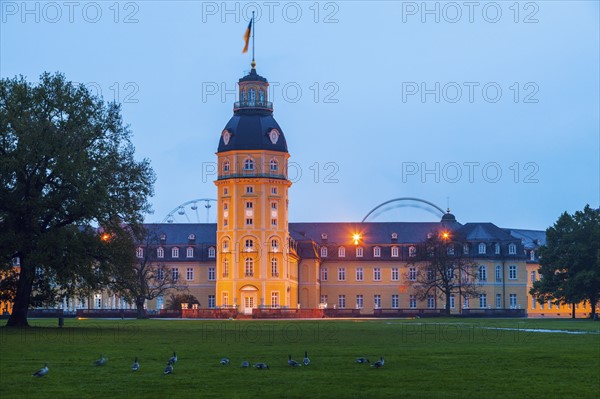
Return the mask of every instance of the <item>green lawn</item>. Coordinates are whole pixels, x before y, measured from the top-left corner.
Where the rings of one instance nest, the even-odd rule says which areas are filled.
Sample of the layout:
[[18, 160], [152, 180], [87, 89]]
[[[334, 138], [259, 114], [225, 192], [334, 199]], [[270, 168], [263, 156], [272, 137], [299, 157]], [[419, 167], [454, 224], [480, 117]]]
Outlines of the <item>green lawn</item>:
[[[582, 320], [483, 320], [461, 319], [272, 321], [108, 320], [86, 320], [66, 319], [64, 329], [56, 328], [56, 319], [44, 320], [30, 320], [34, 328], [25, 330], [0, 328], [0, 398], [186, 398], [302, 398], [313, 397], [338, 398], [600, 398], [600, 323]], [[378, 369], [354, 363], [355, 357], [366, 356], [373, 361], [384, 355], [385, 367]], [[311, 359], [310, 366], [293, 368], [287, 365], [288, 353], [300, 362], [306, 349]], [[179, 358], [173, 375], [164, 376], [162, 372], [173, 350], [177, 350]], [[244, 369], [239, 366], [243, 360], [268, 362], [270, 370]], [[578, 334], [529, 332], [524, 329], [547, 329], [586, 332]], [[50, 372], [46, 377], [35, 378], [30, 375], [48, 361]], [[91, 364], [102, 353], [110, 359], [105, 367], [95, 367]], [[141, 371], [134, 373], [129, 369], [135, 356], [139, 357]], [[220, 366], [219, 361], [224, 355], [231, 359], [230, 366]]]

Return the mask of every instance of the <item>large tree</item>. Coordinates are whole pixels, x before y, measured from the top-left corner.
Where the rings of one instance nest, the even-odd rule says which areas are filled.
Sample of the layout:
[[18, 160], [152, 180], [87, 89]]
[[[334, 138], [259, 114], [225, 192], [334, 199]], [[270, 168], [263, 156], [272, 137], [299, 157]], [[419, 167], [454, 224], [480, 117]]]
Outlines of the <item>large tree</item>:
[[161, 247], [159, 232], [145, 229], [142, 234], [143, 238], [136, 249], [136, 259], [122, 267], [118, 268], [116, 273], [113, 277], [111, 284], [112, 289], [128, 300], [135, 303], [137, 310], [138, 318], [143, 318], [146, 316], [144, 306], [146, 300], [151, 300], [159, 296], [164, 296], [168, 290], [182, 288], [181, 284], [178, 280], [174, 280], [171, 271], [157, 254], [157, 250]]
[[551, 300], [567, 304], [573, 304], [585, 301], [590, 302], [592, 318], [596, 313], [596, 305], [600, 297], [600, 209], [593, 209], [587, 204], [582, 211], [578, 211], [571, 215], [565, 212], [560, 216], [555, 224], [546, 230], [546, 244], [539, 249], [540, 266], [539, 271], [541, 278], [533, 284], [530, 294], [537, 297], [540, 302]]
[[417, 246], [416, 255], [410, 263], [416, 268], [416, 281], [413, 285], [413, 289], [418, 299], [424, 300], [431, 296], [445, 300], [445, 313], [450, 316], [451, 310], [451, 296], [455, 295], [459, 301], [466, 296], [475, 296], [479, 294], [480, 290], [477, 278], [477, 264], [463, 253], [464, 243], [460, 241], [458, 237], [454, 237], [452, 232], [448, 230], [435, 230], [428, 234], [426, 241]]
[[[147, 159], [135, 160], [129, 127], [123, 124], [119, 104], [107, 103], [91, 94], [84, 86], [71, 83], [60, 73], [52, 74], [44, 73], [37, 84], [27, 82], [24, 77], [0, 80], [0, 258], [0, 263], [6, 263], [15, 258], [20, 259], [20, 270], [12, 313], [8, 321], [7, 326], [27, 326], [27, 312], [30, 304], [36, 268], [42, 268], [52, 275], [54, 282], [68, 291], [84, 286], [99, 288], [106, 276], [115, 273], [110, 267], [122, 252], [121, 240], [103, 240], [97, 229], [101, 227], [114, 236], [126, 238], [142, 223], [144, 213], [150, 210], [148, 199], [152, 194], [155, 177]], [[128, 231], [123, 230], [124, 225], [129, 226]]]

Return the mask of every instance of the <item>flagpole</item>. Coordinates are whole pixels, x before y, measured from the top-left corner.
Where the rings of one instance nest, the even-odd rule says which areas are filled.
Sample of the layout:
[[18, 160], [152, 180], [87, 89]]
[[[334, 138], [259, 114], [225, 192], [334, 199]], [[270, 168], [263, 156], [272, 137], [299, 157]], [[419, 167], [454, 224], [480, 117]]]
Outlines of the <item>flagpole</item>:
[[255, 25], [254, 15], [255, 11], [252, 11], [252, 60], [254, 64], [255, 58], [255, 52], [254, 43]]

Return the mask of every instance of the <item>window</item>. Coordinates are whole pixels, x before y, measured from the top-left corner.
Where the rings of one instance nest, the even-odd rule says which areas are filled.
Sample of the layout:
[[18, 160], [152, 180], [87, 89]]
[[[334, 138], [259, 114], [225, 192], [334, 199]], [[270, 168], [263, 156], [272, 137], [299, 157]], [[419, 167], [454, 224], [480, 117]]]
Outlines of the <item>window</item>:
[[226, 257], [223, 261], [223, 277], [228, 277], [229, 271], [229, 261]]
[[536, 251], [532, 250], [530, 252], [530, 259], [531, 261], [535, 261], [535, 252]]
[[213, 308], [215, 308], [216, 304], [215, 299], [215, 295], [208, 295], [208, 307], [212, 309]]
[[480, 265], [478, 269], [478, 277], [481, 282], [487, 281], [487, 270], [486, 266], [482, 265]]
[[136, 257], [139, 258], [143, 258], [143, 252], [144, 252], [142, 247], [138, 247], [136, 250]]
[[338, 257], [345, 257], [345, 248], [343, 247], [339, 247], [338, 250]]
[[194, 251], [193, 247], [188, 247], [186, 250], [186, 257], [189, 258], [193, 258], [194, 255]]
[[277, 226], [277, 218], [272, 218], [271, 221], [271, 226]]
[[511, 309], [513, 309], [517, 308], [517, 295], [515, 294], [509, 294], [509, 305]]
[[501, 309], [502, 307], [501, 301], [502, 297], [501, 299], [501, 294], [497, 293], [499, 294], [496, 294], [496, 304], [495, 304], [497, 309]]
[[513, 280], [517, 279], [517, 267], [516, 265], [512, 265], [510, 266], [509, 267], [509, 279]]
[[463, 301], [463, 308], [465, 309], [469, 309], [469, 299], [468, 295], [465, 295]]
[[279, 308], [279, 292], [275, 291], [271, 293], [271, 308]]
[[345, 295], [339, 295], [338, 298], [338, 307], [342, 309], [346, 307], [346, 299]]
[[228, 226], [228, 219], [223, 219], [223, 226]]
[[469, 253], [469, 245], [465, 243], [463, 246], [463, 254], [468, 255]]
[[394, 310], [395, 309], [399, 308], [399, 295], [397, 294], [392, 294], [392, 302], [391, 306]]
[[224, 307], [228, 307], [229, 305], [229, 297], [228, 292], [223, 292], [222, 295], [222, 306]]
[[396, 267], [395, 267], [391, 269], [391, 280], [394, 281], [399, 281], [399, 269]]
[[212, 246], [208, 248], [208, 257], [211, 258], [215, 258], [216, 254], [216, 250], [214, 246], [213, 248]]
[[478, 247], [479, 251], [479, 254], [486, 254], [486, 247], [485, 243], [480, 243]]
[[508, 251], [510, 255], [515, 255], [516, 253], [516, 245], [514, 243], [510, 243], [508, 247]]
[[252, 194], [254, 193], [253, 188], [253, 186], [246, 186], [245, 192], [247, 193], [245, 194]]
[[417, 307], [416, 296], [414, 295], [410, 295], [409, 298], [409, 306], [411, 309], [415, 309]]
[[494, 247], [495, 251], [495, 254], [500, 254], [500, 245], [499, 243], [495, 243]]
[[252, 159], [248, 158], [244, 161], [244, 171], [253, 171], [254, 169], [254, 162]]
[[223, 195], [226, 195], [224, 196], [228, 195], [228, 188], [223, 188]]
[[246, 251], [252, 251], [254, 249], [253, 240], [251, 239], [246, 239], [245, 242], [245, 247]]
[[495, 278], [496, 282], [501, 282], [502, 280], [502, 269], [500, 265], [497, 265], [495, 269]]
[[346, 277], [345, 268], [341, 267], [342, 268], [338, 268], [338, 281], [345, 281]]
[[395, 246], [391, 248], [391, 256], [394, 257], [398, 257], [399, 255], [399, 248]]
[[453, 309], [455, 308], [455, 296], [454, 294], [450, 294], [450, 308]]
[[326, 305], [328, 301], [328, 296], [326, 295], [321, 295], [320, 298], [320, 302], [321, 304], [325, 304]]
[[230, 171], [230, 164], [229, 160], [225, 160], [223, 163], [223, 172], [227, 173], [228, 172]]
[[277, 187], [271, 187], [271, 194], [273, 195], [277, 195]]
[[479, 307], [482, 308], [487, 308], [487, 295], [485, 294], [480, 294], [479, 297]]
[[178, 268], [174, 268], [170, 271], [172, 271], [172, 280], [175, 281], [179, 280], [179, 270]]
[[163, 268], [159, 268], [157, 269], [156, 278], [158, 280], [164, 280], [165, 276], [164, 275], [164, 270]]
[[531, 307], [532, 309], [536, 309], [536, 302], [537, 304], [536, 298], [532, 296], [531, 299]]
[[274, 159], [273, 158], [270, 162], [270, 171], [273, 173], [278, 171], [278, 162]]
[[376, 257], [381, 257], [381, 248], [379, 247], [374, 247], [373, 252], [373, 256]]
[[158, 248], [157, 249], [157, 258], [164, 258], [164, 248], [160, 247]]
[[531, 271], [531, 282], [535, 282], [536, 280], [536, 271]]
[[448, 266], [446, 270], [446, 275], [447, 279], [451, 280], [456, 278], [455, 270], [454, 266], [450, 265], [452, 266]]
[[249, 226], [253, 225], [253, 218], [247, 218], [245, 219], [245, 223], [248, 227]]
[[271, 261], [271, 273], [272, 277], [279, 277], [278, 268], [278, 262], [276, 258], [272, 258]]
[[194, 278], [194, 269], [192, 268], [187, 268], [186, 271], [186, 280], [188, 281], [192, 281]]
[[328, 270], [325, 266], [324, 268], [321, 268], [321, 281], [327, 281], [328, 279]]
[[433, 309], [435, 308], [435, 297], [432, 295], [428, 295], [427, 298], [427, 304], [428, 308]]
[[375, 294], [374, 297], [374, 308], [376, 309], [380, 309], [381, 307], [381, 295], [379, 294]]
[[454, 255], [454, 247], [453, 245], [449, 245], [447, 248], [447, 254], [450, 255]]
[[363, 257], [363, 248], [361, 247], [357, 247], [356, 250], [356, 257]]
[[271, 202], [271, 209], [273, 210], [277, 210], [278, 206], [277, 207], [277, 202]]
[[381, 269], [378, 267], [377, 267], [373, 269], [373, 280], [376, 281], [380, 281], [381, 279]]
[[248, 209], [253, 209], [253, 202], [249, 201], [246, 201], [245, 204], [245, 208]]
[[409, 257], [415, 257], [416, 255], [416, 247], [414, 246], [410, 246], [409, 249]]
[[208, 280], [211, 281], [215, 281], [216, 279], [216, 271], [215, 267], [209, 267], [208, 270]]
[[327, 247], [321, 247], [320, 253], [321, 255], [321, 257], [327, 257], [328, 253], [328, 251]]
[[362, 267], [358, 267], [356, 270], [356, 281], [363, 281], [363, 269]]
[[252, 258], [246, 258], [245, 261], [245, 277], [253, 277], [254, 273], [253, 272], [253, 267], [254, 263]]
[[363, 295], [361, 294], [357, 295], [356, 296], [356, 308], [358, 309], [362, 309], [363, 307]]
[[428, 269], [427, 270], [427, 280], [430, 281], [430, 282], [435, 280], [436, 278], [436, 274], [434, 269], [430, 268]]
[[409, 276], [408, 276], [410, 281], [416, 281], [417, 274], [416, 269], [415, 267], [410, 267], [409, 270]]
[[223, 252], [228, 252], [229, 248], [229, 240], [223, 240], [222, 245]]
[[179, 249], [178, 247], [174, 247], [173, 249], [172, 247], [172, 252], [171, 254], [172, 258], [178, 258], [179, 256]]

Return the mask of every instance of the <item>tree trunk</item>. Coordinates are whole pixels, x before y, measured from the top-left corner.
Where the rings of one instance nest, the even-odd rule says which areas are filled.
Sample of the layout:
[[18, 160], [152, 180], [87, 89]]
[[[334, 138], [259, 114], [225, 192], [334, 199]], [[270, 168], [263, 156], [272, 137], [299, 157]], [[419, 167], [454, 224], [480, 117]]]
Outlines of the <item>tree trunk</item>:
[[13, 308], [12, 312], [7, 322], [6, 326], [15, 327], [29, 327], [27, 318], [28, 310], [31, 298], [35, 269], [24, 265], [23, 259], [21, 259], [21, 266]]
[[446, 299], [445, 312], [446, 316], [450, 316], [451, 315], [450, 300], [450, 296], [451, 294], [449, 289], [447, 289], [445, 293]]
[[572, 316], [571, 316], [574, 320], [576, 317], [576, 306], [574, 302], [572, 305]]
[[596, 320], [596, 303], [597, 301], [595, 297], [594, 299], [590, 300], [591, 308], [590, 318], [594, 320]]
[[136, 302], [135, 300], [137, 312], [137, 317], [138, 319], [142, 319], [146, 318], [146, 312], [144, 308], [145, 298], [136, 298]]

